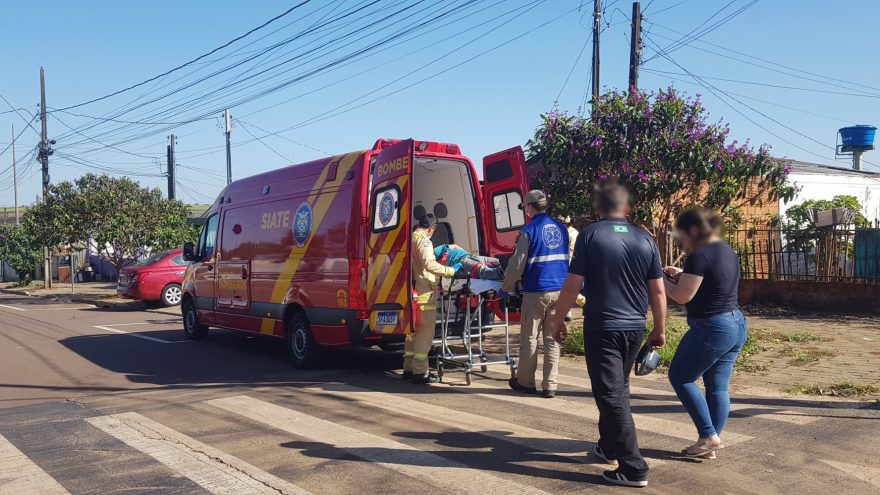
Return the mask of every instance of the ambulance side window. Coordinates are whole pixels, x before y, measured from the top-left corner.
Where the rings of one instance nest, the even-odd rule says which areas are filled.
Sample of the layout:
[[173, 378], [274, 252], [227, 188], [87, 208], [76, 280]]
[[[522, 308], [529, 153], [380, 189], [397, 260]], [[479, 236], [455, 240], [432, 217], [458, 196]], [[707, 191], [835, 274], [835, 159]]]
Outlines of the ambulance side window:
[[521, 227], [525, 224], [525, 219], [524, 212], [520, 208], [522, 204], [522, 197], [519, 191], [509, 191], [495, 194], [493, 200], [495, 219], [495, 224], [498, 231], [508, 231], [517, 229]]
[[398, 227], [400, 219], [400, 189], [395, 184], [387, 187], [379, 189], [374, 193], [373, 202], [373, 217], [372, 228], [373, 232], [382, 232], [392, 230]]
[[200, 238], [199, 253], [201, 259], [206, 260], [211, 259], [216, 248], [217, 234], [219, 223], [219, 214], [215, 214], [208, 219], [201, 237]]

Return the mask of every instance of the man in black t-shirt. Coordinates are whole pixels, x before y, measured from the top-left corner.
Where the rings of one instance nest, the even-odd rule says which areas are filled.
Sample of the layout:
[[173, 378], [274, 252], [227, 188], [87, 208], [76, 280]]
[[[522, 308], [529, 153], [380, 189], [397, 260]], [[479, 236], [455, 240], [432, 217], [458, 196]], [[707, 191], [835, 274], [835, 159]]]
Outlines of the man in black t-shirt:
[[655, 328], [649, 338], [651, 345], [661, 348], [665, 343], [666, 300], [662, 269], [656, 244], [647, 233], [627, 220], [629, 195], [624, 187], [610, 183], [597, 190], [595, 208], [602, 220], [582, 230], [577, 239], [567, 278], [562, 289], [553, 326], [555, 339], [563, 342], [567, 333], [563, 318], [573, 305], [580, 291], [586, 298], [584, 309], [584, 337], [587, 365], [594, 397], [599, 411], [599, 439], [593, 453], [608, 464], [619, 464], [618, 469], [602, 474], [607, 481], [624, 486], [647, 486], [647, 465], [639, 452], [636, 431], [629, 405], [629, 376], [644, 338], [647, 308], [650, 304]]

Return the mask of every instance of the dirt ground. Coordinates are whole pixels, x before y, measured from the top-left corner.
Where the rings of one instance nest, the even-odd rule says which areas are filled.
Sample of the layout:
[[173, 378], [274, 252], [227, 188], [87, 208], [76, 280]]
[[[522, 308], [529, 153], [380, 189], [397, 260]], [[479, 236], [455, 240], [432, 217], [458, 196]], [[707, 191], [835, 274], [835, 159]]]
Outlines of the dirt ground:
[[[733, 390], [760, 395], [789, 395], [796, 392], [792, 389], [804, 386], [818, 386], [825, 389], [832, 385], [847, 382], [857, 385], [880, 388], [880, 317], [860, 317], [807, 313], [777, 308], [747, 308], [744, 312], [747, 316], [750, 333], [756, 338], [758, 350], [749, 361], [749, 366], [737, 370], [732, 381]], [[511, 345], [514, 353], [519, 349], [519, 326], [511, 326]], [[850, 399], [868, 401], [880, 399], [880, 392], [876, 391]], [[495, 348], [499, 348], [501, 334], [494, 334], [489, 340]], [[565, 361], [583, 363], [583, 356], [564, 356]], [[683, 314], [674, 310], [671, 319], [685, 321]], [[570, 326], [582, 326], [582, 318], [576, 315]], [[657, 380], [666, 380], [662, 375], [653, 374]]]

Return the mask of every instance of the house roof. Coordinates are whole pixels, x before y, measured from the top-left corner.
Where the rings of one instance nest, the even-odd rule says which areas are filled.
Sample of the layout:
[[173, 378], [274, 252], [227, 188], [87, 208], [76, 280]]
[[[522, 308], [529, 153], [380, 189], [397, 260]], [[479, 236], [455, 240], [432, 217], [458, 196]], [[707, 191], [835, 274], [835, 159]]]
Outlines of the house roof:
[[792, 173], [798, 174], [819, 175], [852, 176], [876, 178], [880, 178], [880, 172], [864, 170], [862, 171], [857, 171], [850, 168], [819, 164], [794, 160], [788, 160], [792, 169]]

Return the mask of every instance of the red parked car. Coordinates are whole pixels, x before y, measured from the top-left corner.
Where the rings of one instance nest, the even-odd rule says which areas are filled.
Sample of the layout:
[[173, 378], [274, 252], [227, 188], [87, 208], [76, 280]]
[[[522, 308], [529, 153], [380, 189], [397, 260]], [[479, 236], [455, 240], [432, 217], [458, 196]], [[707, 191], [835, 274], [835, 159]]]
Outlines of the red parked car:
[[119, 297], [133, 299], [163, 306], [174, 306], [180, 304], [182, 294], [181, 287], [186, 269], [189, 263], [183, 260], [182, 249], [176, 249], [157, 254], [122, 269], [119, 276], [117, 290]]

